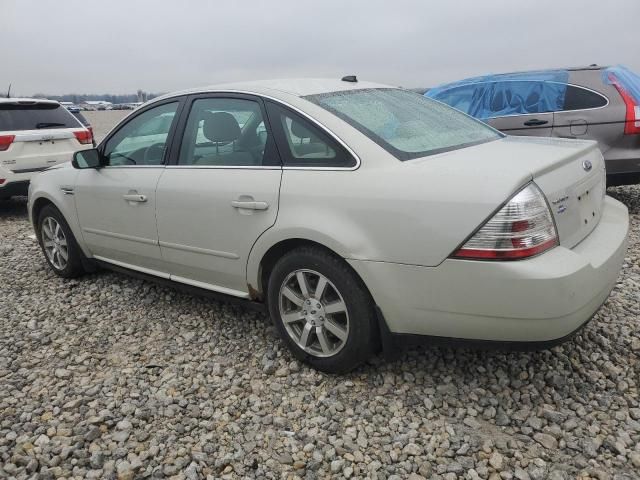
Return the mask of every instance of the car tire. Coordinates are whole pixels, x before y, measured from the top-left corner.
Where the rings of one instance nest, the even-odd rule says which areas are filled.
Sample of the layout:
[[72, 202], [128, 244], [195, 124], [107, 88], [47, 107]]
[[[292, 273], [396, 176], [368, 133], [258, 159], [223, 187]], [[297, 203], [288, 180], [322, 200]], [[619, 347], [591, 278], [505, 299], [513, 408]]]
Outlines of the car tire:
[[83, 254], [68, 224], [59, 210], [52, 205], [47, 205], [40, 212], [38, 218], [38, 240], [46, 260], [49, 265], [54, 272], [61, 277], [66, 278], [74, 278], [86, 272], [83, 266]]
[[321, 248], [311, 246], [298, 248], [286, 254], [277, 261], [269, 275], [267, 296], [270, 315], [283, 340], [298, 359], [321, 371], [329, 373], [345, 373], [359, 366], [374, 353], [377, 337], [376, 320], [373, 300], [361, 280], [342, 259]]

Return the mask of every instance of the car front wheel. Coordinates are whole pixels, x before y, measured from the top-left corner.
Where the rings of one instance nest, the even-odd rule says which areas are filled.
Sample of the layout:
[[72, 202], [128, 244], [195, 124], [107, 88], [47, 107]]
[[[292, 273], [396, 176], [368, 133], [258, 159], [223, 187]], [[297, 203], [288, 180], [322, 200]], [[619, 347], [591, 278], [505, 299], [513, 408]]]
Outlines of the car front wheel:
[[40, 213], [38, 219], [38, 227], [39, 241], [47, 262], [55, 273], [60, 276], [66, 278], [72, 278], [81, 275], [84, 271], [81, 257], [82, 253], [68, 225], [63, 216], [58, 209], [51, 205], [47, 205]]
[[366, 360], [373, 352], [375, 344], [375, 314], [371, 297], [360, 280], [344, 261], [317, 247], [302, 247], [288, 253], [277, 262], [270, 275], [268, 287], [268, 301], [270, 314], [283, 339], [296, 357], [321, 371], [332, 373], [342, 373], [351, 370]]

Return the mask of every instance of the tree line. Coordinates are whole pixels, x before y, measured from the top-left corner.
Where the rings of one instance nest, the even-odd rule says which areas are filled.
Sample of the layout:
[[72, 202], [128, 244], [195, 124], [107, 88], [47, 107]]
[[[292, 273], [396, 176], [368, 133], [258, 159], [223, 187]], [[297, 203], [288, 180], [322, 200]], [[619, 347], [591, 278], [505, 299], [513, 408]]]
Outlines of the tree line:
[[139, 93], [127, 94], [111, 94], [107, 93], [103, 94], [74, 94], [52, 95], [41, 93], [37, 93], [32, 96], [35, 98], [51, 99], [51, 100], [71, 102], [75, 104], [80, 104], [86, 101], [107, 101], [115, 104], [126, 103], [131, 103], [150, 100], [162, 94], [160, 93], [155, 93], [137, 92]]

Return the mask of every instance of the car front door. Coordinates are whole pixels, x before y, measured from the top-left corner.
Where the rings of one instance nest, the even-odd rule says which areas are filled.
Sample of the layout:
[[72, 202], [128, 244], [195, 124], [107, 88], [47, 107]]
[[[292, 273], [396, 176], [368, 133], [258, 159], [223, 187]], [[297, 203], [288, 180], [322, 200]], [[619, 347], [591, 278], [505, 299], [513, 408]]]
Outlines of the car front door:
[[79, 169], [74, 190], [77, 213], [85, 243], [95, 258], [142, 271], [168, 277], [159, 246], [155, 212], [157, 183], [163, 171], [167, 148], [176, 123], [180, 102], [174, 99], [141, 111], [125, 123], [105, 140], [99, 149], [103, 164], [99, 169]]
[[256, 239], [276, 222], [282, 169], [280, 160], [261, 99], [247, 95], [218, 95], [210, 94], [189, 97], [189, 113], [181, 123], [182, 141], [172, 149], [172, 161], [162, 174], [157, 189], [157, 219], [160, 249], [173, 280], [207, 289], [238, 296], [247, 296], [246, 269], [248, 255]]

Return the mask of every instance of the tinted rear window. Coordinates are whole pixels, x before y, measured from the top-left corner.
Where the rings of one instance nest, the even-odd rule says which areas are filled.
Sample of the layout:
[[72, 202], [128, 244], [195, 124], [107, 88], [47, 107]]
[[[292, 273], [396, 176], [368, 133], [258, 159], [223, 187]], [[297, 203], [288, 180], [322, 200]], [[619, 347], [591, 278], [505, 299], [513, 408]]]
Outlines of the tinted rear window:
[[601, 95], [592, 91], [576, 86], [568, 85], [566, 91], [563, 108], [563, 110], [577, 110], [604, 107], [607, 103], [607, 99]]
[[304, 97], [333, 113], [363, 133], [401, 161], [445, 152], [491, 141], [502, 138], [502, 134], [482, 123], [450, 107], [410, 91], [391, 88], [342, 91]]
[[81, 126], [75, 118], [62, 106], [55, 104], [0, 104], [0, 131], [10, 131], [61, 128], [81, 128]]

